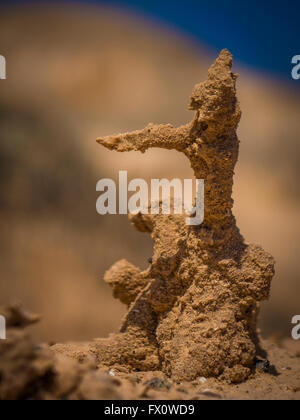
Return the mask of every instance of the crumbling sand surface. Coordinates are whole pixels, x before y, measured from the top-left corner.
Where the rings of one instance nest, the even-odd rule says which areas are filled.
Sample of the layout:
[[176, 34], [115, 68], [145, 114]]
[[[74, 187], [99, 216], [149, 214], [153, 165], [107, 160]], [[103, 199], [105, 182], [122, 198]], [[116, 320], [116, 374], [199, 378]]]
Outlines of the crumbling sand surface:
[[23, 328], [38, 318], [26, 313], [18, 306], [8, 308], [0, 308], [0, 313], [6, 313], [8, 327], [7, 340], [0, 340], [0, 400], [117, 400], [148, 400], [154, 399], [171, 400], [206, 400], [241, 399], [300, 400], [300, 373], [299, 369], [300, 347], [300, 342], [285, 341], [280, 345], [268, 342], [263, 342], [263, 347], [268, 352], [260, 355], [271, 362], [269, 367], [267, 363], [256, 363], [256, 367], [248, 380], [240, 385], [231, 384], [215, 379], [198, 378], [191, 382], [178, 382], [168, 377], [160, 371], [148, 372], [131, 372], [122, 366], [106, 367], [97, 366], [96, 358], [88, 354], [86, 344], [71, 345], [69, 355], [51, 351], [51, 346], [45, 345], [36, 345]]
[[113, 399], [164, 398], [168, 399], [247, 398], [297, 398], [299, 394], [298, 352], [295, 356], [265, 343], [265, 347], [277, 365], [270, 367], [259, 342], [256, 327], [258, 312], [258, 302], [268, 298], [274, 267], [274, 259], [258, 246], [246, 244], [239, 232], [232, 211], [233, 202], [231, 198], [234, 168], [238, 155], [238, 140], [235, 132], [240, 118], [240, 113], [235, 90], [236, 75], [231, 72], [232, 58], [228, 51], [224, 50], [209, 71], [207, 81], [195, 87], [191, 100], [191, 108], [197, 111], [191, 124], [176, 129], [169, 125], [159, 126], [150, 125], [144, 130], [124, 135], [101, 138], [98, 142], [109, 148], [121, 151], [139, 150], [143, 152], [150, 147], [176, 148], [189, 158], [196, 177], [206, 179], [205, 206], [205, 220], [202, 226], [187, 226], [183, 216], [147, 215], [139, 214], [130, 218], [139, 231], [151, 232], [154, 240], [154, 254], [150, 268], [143, 273], [123, 259], [107, 272], [106, 281], [113, 287], [115, 296], [130, 307], [119, 332], [106, 339], [97, 339], [90, 343], [44, 346], [36, 346], [21, 327], [36, 321], [37, 317], [31, 316], [14, 307], [2, 310], [8, 321], [8, 339], [0, 343], [0, 399]]
[[[103, 282], [104, 272], [115, 262], [124, 258], [143, 270], [148, 266], [147, 259], [152, 256], [153, 244], [150, 236], [133, 229], [122, 215], [101, 217], [95, 211], [95, 183], [102, 178], [115, 178], [126, 162], [129, 178], [142, 178], [149, 182], [151, 178], [192, 178], [193, 174], [188, 161], [183, 153], [155, 148], [144, 154], [133, 152], [123, 155], [95, 145], [94, 140], [97, 136], [126, 132], [145, 127], [149, 121], [179, 126], [186, 123], [192, 116], [186, 105], [193, 86], [206, 77], [208, 67], [214, 60], [216, 52], [202, 47], [177, 32], [135, 16], [106, 8], [90, 6], [90, 1], [77, 7], [74, 3], [50, 2], [43, 5], [36, 3], [13, 6], [13, 2], [5, 7], [1, 2], [0, 29], [2, 52], [9, 61], [9, 77], [1, 83], [0, 111], [1, 209], [1, 231], [0, 256], [1, 262], [0, 305], [19, 299], [28, 308], [43, 315], [43, 322], [35, 325], [30, 331], [37, 342], [52, 340], [56, 342], [87, 341], [94, 337], [105, 337], [111, 332], [117, 332], [127, 307], [114, 298], [109, 287]], [[290, 337], [292, 315], [298, 314], [300, 289], [298, 255], [300, 237], [299, 198], [299, 115], [300, 97], [293, 81], [286, 84], [268, 74], [257, 73], [236, 61], [234, 71], [241, 74], [237, 82], [239, 100], [244, 116], [239, 124], [238, 135], [242, 141], [234, 183], [235, 214], [239, 228], [248, 242], [260, 244], [276, 258], [276, 274], [272, 284], [272, 298], [262, 304], [259, 322], [264, 337], [279, 333]]]
[[233, 204], [232, 191], [234, 170], [238, 157], [239, 142], [236, 132], [241, 114], [236, 95], [236, 74], [232, 73], [232, 57], [228, 50], [223, 50], [209, 70], [207, 80], [195, 86], [191, 98], [190, 109], [197, 111], [191, 123], [178, 128], [168, 125], [149, 125], [143, 130], [121, 135], [104, 137], [97, 140], [103, 146], [120, 152], [135, 151], [143, 152], [152, 147], [174, 149], [185, 154], [190, 161], [196, 178], [205, 180], [205, 222], [199, 226], [187, 226], [183, 215], [153, 215], [140, 213], [130, 218], [138, 231], [151, 232], [154, 243], [154, 254], [150, 268], [143, 273], [126, 261], [117, 262], [106, 274], [106, 281], [113, 287], [115, 296], [130, 307], [118, 334], [111, 335], [108, 339], [98, 339], [90, 348], [100, 363], [108, 366], [118, 364], [134, 370], [147, 371], [160, 370], [177, 381], [192, 381], [199, 377], [219, 377], [233, 383], [242, 382], [250, 376], [259, 346], [257, 332], [258, 302], [268, 299], [271, 281], [274, 275], [274, 259], [259, 246], [246, 244], [237, 227], [232, 211]]

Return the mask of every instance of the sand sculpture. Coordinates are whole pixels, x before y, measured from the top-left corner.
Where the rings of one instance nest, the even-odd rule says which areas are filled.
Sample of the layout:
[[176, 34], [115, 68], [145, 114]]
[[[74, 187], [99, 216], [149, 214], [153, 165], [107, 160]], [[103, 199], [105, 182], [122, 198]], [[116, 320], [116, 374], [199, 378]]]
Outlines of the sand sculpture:
[[97, 339], [89, 346], [89, 351], [95, 355], [100, 364], [109, 366], [122, 365], [132, 370], [148, 371], [161, 370], [176, 381], [190, 381], [198, 377], [220, 377], [232, 382], [240, 382], [246, 379], [252, 371], [259, 342], [257, 331], [257, 319], [260, 301], [268, 299], [271, 281], [274, 274], [274, 259], [259, 246], [247, 244], [241, 235], [232, 212], [233, 203], [232, 196], [234, 169], [238, 158], [239, 142], [236, 131], [241, 115], [239, 104], [236, 95], [236, 74], [232, 73], [232, 57], [228, 50], [223, 50], [209, 70], [207, 80], [195, 86], [191, 98], [189, 109], [196, 111], [193, 121], [177, 129], [170, 125], [149, 125], [143, 130], [125, 134], [100, 138], [96, 141], [108, 149], [120, 152], [138, 151], [143, 152], [152, 147], [174, 149], [185, 154], [190, 161], [196, 178], [205, 180], [205, 222], [199, 226], [187, 226], [183, 215], [130, 215], [131, 222], [139, 231], [151, 233], [154, 241], [154, 253], [150, 267], [143, 272], [125, 260], [116, 263], [105, 275], [105, 281], [112, 286], [115, 297], [129, 307], [119, 333], [110, 335], [108, 339]]
[[[206, 183], [205, 221], [201, 226], [186, 226], [186, 215], [131, 215], [131, 221], [140, 231], [151, 233], [154, 240], [154, 255], [149, 268], [143, 272], [124, 260], [117, 263], [106, 274], [105, 279], [112, 287], [115, 296], [129, 307], [119, 333], [110, 335], [107, 339], [96, 339], [92, 343], [42, 344], [37, 345], [25, 328], [38, 321], [39, 317], [23, 310], [20, 305], [0, 307], [0, 316], [6, 321], [6, 340], [0, 338], [0, 400], [28, 400], [167, 399], [173, 400], [238, 399], [299, 399], [299, 349], [292, 347], [296, 342], [281, 343], [280, 347], [271, 342], [262, 341], [265, 352], [261, 351], [256, 328], [259, 302], [268, 298], [274, 267], [274, 259], [259, 247], [245, 243], [237, 227], [232, 211], [233, 203], [231, 197], [234, 168], [238, 155], [238, 142], [236, 131], [240, 115], [235, 89], [236, 76], [231, 72], [232, 56], [225, 49], [209, 71], [208, 79], [195, 87], [191, 100], [191, 108], [197, 112], [191, 124], [176, 129], [169, 125], [157, 126], [151, 125], [139, 132], [99, 139], [99, 143], [119, 151], [142, 150], [155, 146], [178, 149], [189, 158], [197, 178], [204, 178]], [[238, 387], [230, 384], [243, 381]]]
[[[195, 398], [194, 379], [217, 378], [230, 383], [243, 382], [252, 372], [259, 375], [255, 358], [259, 349], [257, 326], [259, 302], [268, 298], [272, 278], [274, 274], [274, 259], [260, 247], [245, 243], [237, 227], [232, 211], [232, 190], [234, 169], [238, 156], [239, 143], [236, 130], [240, 117], [235, 85], [237, 76], [231, 72], [232, 56], [225, 49], [210, 69], [207, 80], [194, 88], [189, 108], [197, 112], [192, 122], [182, 127], [174, 128], [170, 125], [150, 125], [144, 130], [122, 135], [99, 138], [98, 142], [112, 150], [123, 151], [139, 150], [144, 153], [149, 147], [162, 147], [183, 152], [190, 161], [196, 177], [205, 180], [205, 219], [201, 226], [187, 226], [186, 215], [135, 215], [129, 217], [139, 231], [151, 233], [154, 241], [154, 254], [149, 268], [143, 272], [125, 260], [116, 263], [105, 275], [105, 280], [112, 286], [115, 297], [129, 307], [118, 334], [111, 334], [107, 339], [97, 339], [90, 343], [43, 345], [36, 345], [23, 328], [39, 320], [18, 306], [0, 308], [0, 314], [6, 318], [7, 340], [0, 340], [0, 400], [13, 399], [133, 399], [149, 397], [149, 388], [159, 385], [170, 387], [170, 398], [183, 398], [176, 386], [177, 381], [187, 388], [190, 398]], [[257, 389], [264, 384], [264, 392], [282, 393], [280, 382], [275, 386], [273, 379], [266, 379], [247, 389], [247, 395]], [[298, 374], [298, 359], [285, 358], [285, 353], [276, 348], [276, 355], [294, 368], [294, 377]], [[199, 380], [197, 396], [206, 398]], [[291, 377], [294, 381], [294, 390], [300, 389], [297, 381]], [[162, 395], [153, 393], [151, 399]], [[226, 388], [229, 396], [232, 389]], [[119, 378], [113, 377], [117, 371]]]

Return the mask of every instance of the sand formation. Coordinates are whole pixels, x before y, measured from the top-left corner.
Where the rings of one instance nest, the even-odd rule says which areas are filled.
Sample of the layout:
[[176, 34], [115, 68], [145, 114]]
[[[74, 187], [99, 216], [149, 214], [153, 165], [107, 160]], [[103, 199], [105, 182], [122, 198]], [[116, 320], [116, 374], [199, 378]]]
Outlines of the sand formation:
[[[118, 262], [106, 273], [105, 280], [112, 286], [115, 296], [129, 307], [119, 333], [110, 335], [108, 339], [97, 339], [90, 343], [45, 345], [36, 345], [24, 328], [40, 318], [24, 311], [18, 306], [0, 307], [0, 314], [5, 316], [7, 324], [7, 340], [0, 340], [0, 400], [15, 399], [115, 399], [162, 398], [161, 394], [148, 389], [157, 386], [167, 387], [170, 398], [206, 398], [200, 383], [196, 389], [191, 381], [200, 377], [220, 378], [235, 383], [245, 380], [255, 368], [255, 359], [259, 346], [256, 328], [259, 301], [267, 299], [274, 270], [274, 259], [258, 246], [246, 244], [239, 232], [232, 211], [233, 202], [231, 198], [234, 169], [238, 155], [238, 141], [236, 129], [241, 116], [235, 90], [236, 75], [231, 72], [232, 58], [229, 52], [224, 50], [209, 71], [208, 80], [196, 86], [192, 95], [190, 108], [197, 111], [193, 121], [186, 126], [174, 128], [170, 125], [150, 125], [143, 130], [128, 134], [97, 139], [99, 143], [113, 150], [123, 151], [138, 150], [144, 152], [150, 147], [162, 147], [183, 152], [189, 158], [197, 179], [205, 179], [205, 220], [201, 226], [186, 226], [186, 215], [131, 215], [131, 221], [140, 231], [151, 233], [154, 240], [154, 253], [150, 267], [144, 273], [125, 260]], [[264, 385], [265, 392], [282, 394], [281, 381], [265, 378], [265, 382], [249, 382], [248, 394]], [[283, 384], [288, 380], [292, 388], [291, 393], [299, 391], [298, 359], [286, 358], [285, 366], [293, 366], [293, 376], [282, 377]], [[280, 361], [286, 355], [276, 348]], [[106, 374], [110, 371], [119, 373], [117, 378]], [[183, 391], [177, 388], [176, 382], [182, 382]], [[224, 395], [231, 395], [228, 387]]]
[[161, 370], [176, 381], [189, 381], [199, 377], [220, 377], [231, 382], [241, 382], [250, 376], [259, 344], [257, 333], [257, 319], [260, 301], [268, 299], [271, 281], [274, 275], [274, 259], [260, 247], [245, 243], [237, 227], [232, 211], [233, 204], [232, 195], [234, 168], [238, 158], [239, 142], [236, 131], [241, 115], [236, 95], [236, 74], [232, 73], [232, 55], [224, 49], [209, 70], [207, 80], [195, 86], [189, 108], [196, 111], [193, 121], [177, 129], [170, 125], [149, 125], [143, 130], [130, 133], [99, 138], [98, 142], [109, 149], [121, 152], [136, 151], [144, 152], [151, 147], [174, 149], [185, 154], [190, 161], [196, 178], [205, 180], [205, 222], [199, 226], [186, 226], [185, 215], [136, 215], [129, 218], [138, 230], [151, 233], [154, 241], [154, 253], [150, 267], [143, 272], [125, 260], [118, 262], [106, 273], [105, 280], [112, 286], [115, 296], [129, 307], [119, 333], [110, 335], [108, 339], [96, 339], [88, 350], [95, 355], [100, 365], [121, 365], [133, 370], [150, 371]]

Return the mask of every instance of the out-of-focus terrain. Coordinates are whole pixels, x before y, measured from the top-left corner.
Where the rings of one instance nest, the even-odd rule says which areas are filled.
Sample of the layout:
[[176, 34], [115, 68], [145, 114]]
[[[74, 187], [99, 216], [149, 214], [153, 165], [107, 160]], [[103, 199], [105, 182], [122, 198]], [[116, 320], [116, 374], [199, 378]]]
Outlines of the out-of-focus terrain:
[[[0, 222], [1, 228], [0, 259], [1, 263], [0, 304], [20, 299], [30, 310], [43, 314], [43, 322], [33, 330], [37, 339], [59, 341], [91, 339], [117, 329], [124, 307], [112, 298], [110, 289], [104, 284], [103, 273], [118, 259], [125, 258], [145, 269], [152, 252], [151, 238], [135, 231], [124, 216], [99, 216], [96, 212], [96, 181], [103, 177], [116, 178], [119, 170], [128, 170], [130, 178], [182, 177], [190, 178], [192, 173], [187, 160], [176, 152], [153, 150], [144, 154], [115, 154], [94, 143], [97, 136], [142, 128], [150, 122], [181, 124], [192, 118], [193, 114], [187, 110], [188, 98], [195, 83], [204, 79], [209, 66], [217, 54], [198, 47], [178, 34], [122, 13], [90, 6], [58, 6], [0, 7], [0, 53], [7, 58], [7, 80], [0, 82]], [[241, 148], [234, 189], [235, 211], [241, 231], [249, 242], [259, 243], [276, 257], [277, 273], [273, 284], [271, 301], [263, 305], [261, 324], [264, 335], [286, 335], [290, 333], [292, 316], [300, 312], [299, 297], [300, 293], [298, 251], [300, 233], [299, 210], [299, 136], [300, 128], [299, 109], [300, 101], [299, 92], [275, 80], [251, 73], [236, 64], [235, 71], [240, 73], [238, 88], [243, 115], [239, 130]]]

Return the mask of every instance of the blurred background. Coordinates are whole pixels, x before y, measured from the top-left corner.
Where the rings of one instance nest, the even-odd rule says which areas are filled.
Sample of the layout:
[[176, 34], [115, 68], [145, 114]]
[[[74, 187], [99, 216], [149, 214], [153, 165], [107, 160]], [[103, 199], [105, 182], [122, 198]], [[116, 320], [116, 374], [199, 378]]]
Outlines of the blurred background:
[[270, 302], [263, 304], [260, 324], [264, 336], [284, 337], [290, 334], [292, 316], [300, 312], [299, 254], [300, 212], [299, 183], [300, 82], [291, 79], [291, 57], [300, 53], [298, 28], [299, 6], [298, 2], [256, 1], [135, 1], [66, 2], [28, 2], [2, 1], [0, 5], [0, 53], [7, 59], [7, 80], [0, 80], [0, 219], [1, 230], [0, 253], [0, 305], [19, 300], [29, 309], [43, 315], [43, 321], [32, 330], [37, 339], [51, 341], [86, 340], [116, 331], [126, 308], [113, 298], [103, 279], [104, 272], [117, 260], [125, 258], [143, 269], [152, 255], [152, 241], [150, 236], [136, 232], [125, 216], [99, 216], [96, 212], [96, 182], [102, 177], [117, 178], [118, 170], [128, 170], [130, 178], [193, 177], [188, 161], [178, 153], [155, 149], [144, 154], [119, 154], [108, 151], [95, 143], [97, 136], [144, 128], [149, 122], [183, 124], [194, 116], [186, 107], [194, 84], [205, 79], [208, 68], [223, 47], [230, 49], [235, 58], [234, 71], [239, 73], [238, 90], [243, 116], [239, 129], [241, 147], [234, 185], [235, 213], [239, 226], [247, 241], [260, 244], [277, 258], [277, 269]]

